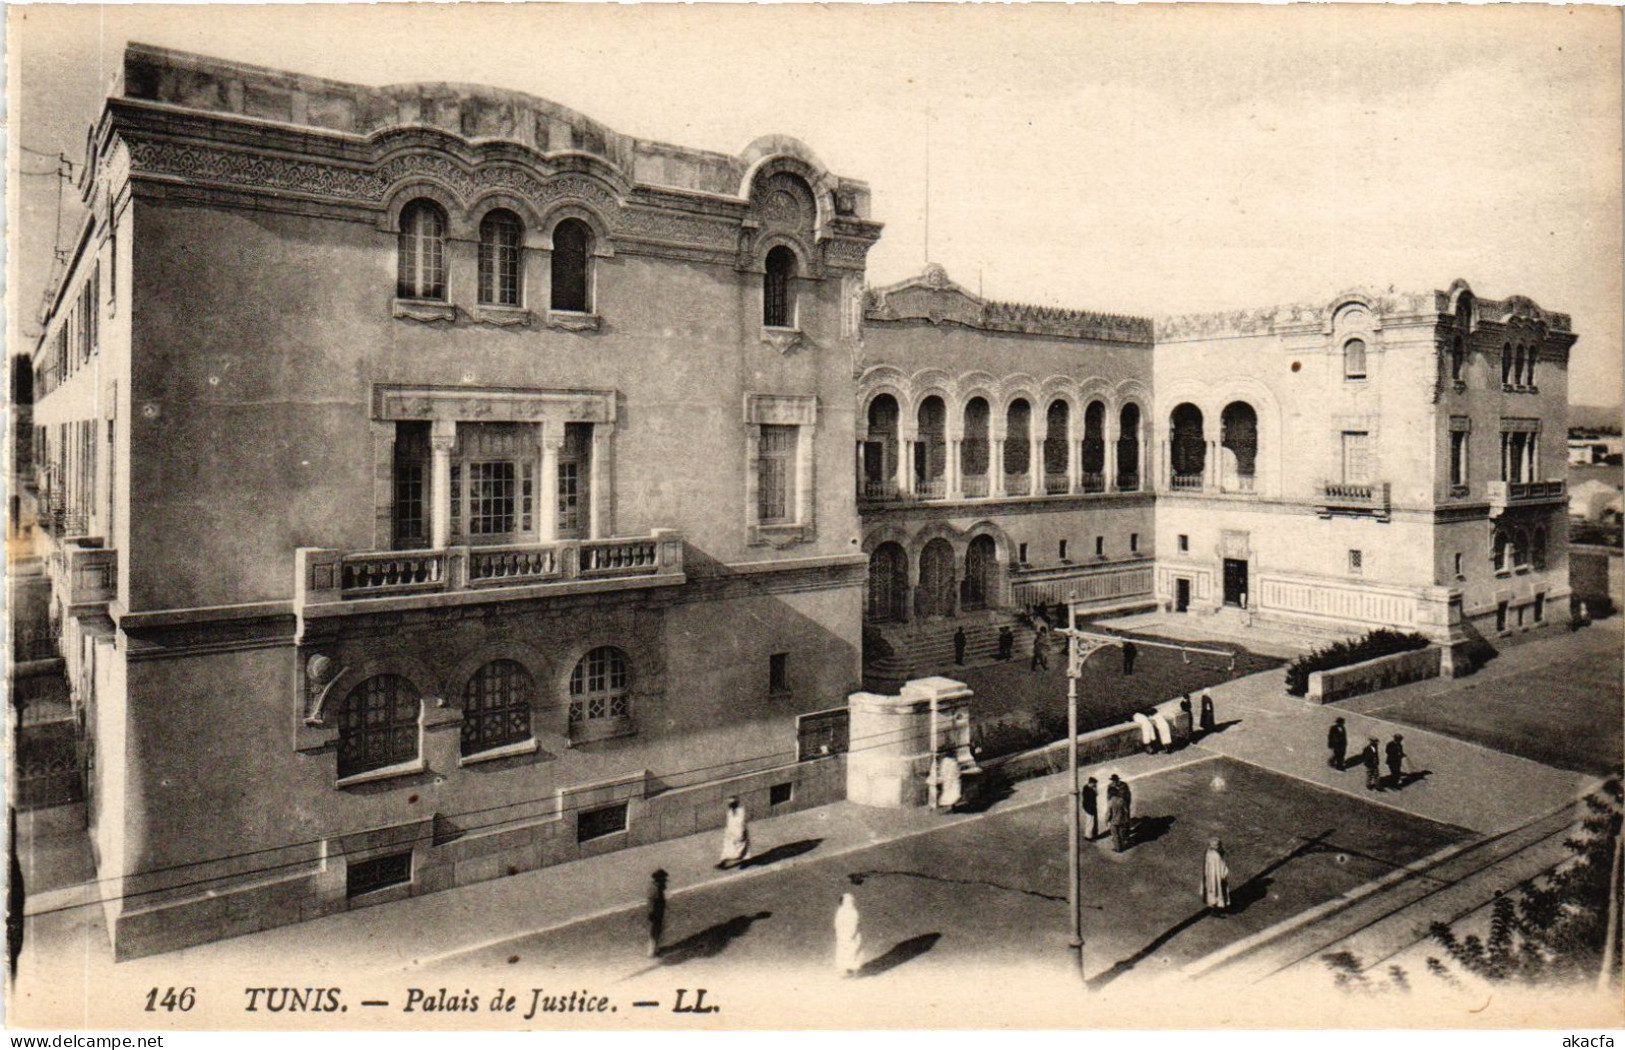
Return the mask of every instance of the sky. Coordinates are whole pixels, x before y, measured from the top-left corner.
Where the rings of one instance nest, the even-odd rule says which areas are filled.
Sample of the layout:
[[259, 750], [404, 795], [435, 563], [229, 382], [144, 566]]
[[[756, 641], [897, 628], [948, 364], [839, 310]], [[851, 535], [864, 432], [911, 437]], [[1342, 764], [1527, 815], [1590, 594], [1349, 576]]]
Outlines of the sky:
[[[1614, 405], [1622, 396], [1621, 13], [1616, 9], [1530, 6], [1334, 7], [886, 5], [812, 7], [535, 5], [13, 6], [8, 10], [9, 144], [81, 161], [85, 137], [130, 40], [359, 83], [474, 82], [533, 93], [574, 108], [623, 133], [732, 154], [768, 132], [798, 136], [837, 174], [868, 181], [884, 235], [870, 255], [869, 283], [883, 285], [920, 272], [928, 258], [986, 297], [1151, 316], [1327, 299], [1348, 287], [1444, 288], [1461, 276], [1484, 298], [1520, 294], [1571, 316], [1579, 336], [1570, 367], [1571, 402]], [[8, 200], [14, 318], [28, 346], [51, 269], [60, 179], [25, 174]], [[77, 192], [63, 186], [63, 241], [78, 231]], [[50, 171], [52, 159], [12, 148], [13, 171]]]

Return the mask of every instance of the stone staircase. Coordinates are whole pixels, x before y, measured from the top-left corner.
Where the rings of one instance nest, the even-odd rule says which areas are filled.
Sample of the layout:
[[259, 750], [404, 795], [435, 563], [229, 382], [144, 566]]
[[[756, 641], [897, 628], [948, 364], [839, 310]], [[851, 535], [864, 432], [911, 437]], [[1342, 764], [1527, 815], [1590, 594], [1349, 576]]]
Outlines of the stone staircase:
[[1030, 659], [1032, 634], [1012, 613], [991, 610], [964, 614], [952, 619], [934, 619], [906, 624], [866, 624], [864, 630], [864, 688], [871, 692], [894, 693], [909, 679], [939, 674], [951, 677], [959, 667], [954, 660], [954, 633], [963, 626], [967, 639], [965, 667], [996, 662], [1000, 626], [1011, 626], [1015, 641], [1011, 661]]

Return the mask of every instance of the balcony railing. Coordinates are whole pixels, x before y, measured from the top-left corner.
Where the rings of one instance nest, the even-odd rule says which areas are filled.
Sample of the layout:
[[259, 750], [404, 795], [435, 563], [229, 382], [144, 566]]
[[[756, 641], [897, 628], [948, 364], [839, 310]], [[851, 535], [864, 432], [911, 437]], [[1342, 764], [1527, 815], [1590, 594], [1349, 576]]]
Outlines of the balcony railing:
[[57, 548], [51, 553], [48, 565], [53, 591], [62, 597], [70, 609], [107, 603], [115, 596], [117, 582], [117, 551], [99, 546], [81, 546], [68, 544]]
[[963, 495], [967, 498], [987, 498], [990, 494], [990, 479], [986, 474], [980, 475], [968, 475], [962, 478]]
[[946, 480], [942, 478], [934, 478], [930, 479], [915, 479], [915, 498], [922, 500], [941, 500], [946, 498]]
[[1046, 473], [1044, 477], [1044, 492], [1049, 495], [1066, 494], [1070, 492], [1070, 482], [1067, 474], [1054, 474]]
[[1223, 480], [1222, 490], [1225, 492], [1250, 494], [1256, 491], [1255, 487], [1256, 475], [1242, 475], [1238, 474], [1226, 476]]
[[1081, 476], [1082, 490], [1085, 494], [1105, 492], [1105, 477], [1103, 473], [1095, 472], [1084, 472]]
[[1359, 483], [1335, 481], [1325, 481], [1318, 486], [1316, 502], [1322, 517], [1330, 517], [1334, 514], [1369, 514], [1381, 518], [1387, 518], [1390, 508], [1390, 485], [1386, 483]]
[[1175, 474], [1170, 475], [1170, 489], [1176, 491], [1198, 491], [1202, 489], [1204, 477], [1202, 473], [1190, 474]]
[[1510, 506], [1534, 505], [1562, 502], [1566, 499], [1566, 482], [1562, 480], [1546, 480], [1525, 482], [1489, 481], [1486, 488], [1492, 515], [1498, 515]]
[[859, 495], [862, 500], [879, 502], [898, 499], [896, 483], [891, 480], [872, 480], [866, 479], [861, 484]]
[[1138, 474], [1120, 474], [1117, 480], [1117, 489], [1124, 492], [1139, 491], [1140, 487], [1140, 478]]
[[661, 529], [646, 537], [559, 541], [552, 543], [410, 551], [348, 552], [306, 547], [298, 551], [300, 605], [311, 606], [354, 600], [469, 591], [487, 591], [582, 581], [623, 579], [679, 581], [683, 571], [683, 540], [679, 532]]
[[1005, 478], [1005, 494], [1012, 496], [1026, 496], [1032, 493], [1031, 475], [1026, 473], [1014, 474], [1006, 473]]

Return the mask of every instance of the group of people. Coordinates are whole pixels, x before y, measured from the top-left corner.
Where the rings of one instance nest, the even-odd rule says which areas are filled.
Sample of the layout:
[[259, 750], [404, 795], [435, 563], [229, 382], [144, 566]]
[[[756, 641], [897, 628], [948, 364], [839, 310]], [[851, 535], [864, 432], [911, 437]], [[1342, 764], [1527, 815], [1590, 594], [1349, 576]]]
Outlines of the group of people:
[[1083, 818], [1082, 832], [1086, 841], [1094, 842], [1106, 834], [1111, 835], [1115, 852], [1122, 853], [1132, 844], [1132, 788], [1115, 773], [1110, 775], [1105, 791], [1105, 804], [1102, 810], [1098, 778], [1089, 777], [1082, 789], [1080, 802]]
[[[1337, 770], [1344, 770], [1355, 764], [1363, 766], [1366, 774], [1366, 788], [1371, 791], [1380, 791], [1392, 788], [1396, 790], [1404, 786], [1407, 755], [1405, 751], [1402, 734], [1395, 734], [1384, 748], [1379, 737], [1371, 736], [1357, 758], [1351, 762], [1348, 757], [1349, 742], [1345, 718], [1337, 717], [1328, 731], [1327, 743], [1330, 753], [1328, 765]], [[1388, 772], [1386, 779], [1380, 773], [1385, 760]]]

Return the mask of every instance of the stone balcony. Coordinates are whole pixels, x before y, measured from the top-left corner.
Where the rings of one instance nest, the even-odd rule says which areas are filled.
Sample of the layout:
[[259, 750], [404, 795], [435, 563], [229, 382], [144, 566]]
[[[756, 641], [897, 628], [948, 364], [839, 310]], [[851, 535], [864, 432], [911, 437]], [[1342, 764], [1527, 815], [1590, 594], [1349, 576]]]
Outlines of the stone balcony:
[[296, 611], [302, 617], [343, 614], [372, 609], [383, 611], [422, 606], [544, 597], [569, 593], [674, 585], [685, 582], [682, 534], [676, 530], [656, 529], [650, 536], [513, 545], [447, 548], [436, 550], [348, 552], [315, 547], [297, 550]]
[[1389, 519], [1391, 510], [1390, 484], [1385, 482], [1361, 483], [1334, 481], [1323, 481], [1316, 488], [1315, 503], [1320, 517], [1329, 518], [1335, 515], [1368, 515], [1383, 520]]
[[[69, 542], [55, 547], [49, 555], [47, 570], [54, 593], [60, 596], [69, 615], [78, 615], [101, 606], [102, 610], [117, 594], [117, 551], [112, 549]], [[102, 541], [89, 541], [98, 544]]]
[[1565, 480], [1548, 480], [1523, 482], [1491, 481], [1487, 483], [1486, 490], [1492, 517], [1501, 515], [1510, 507], [1538, 506], [1567, 503], [1566, 484]]

